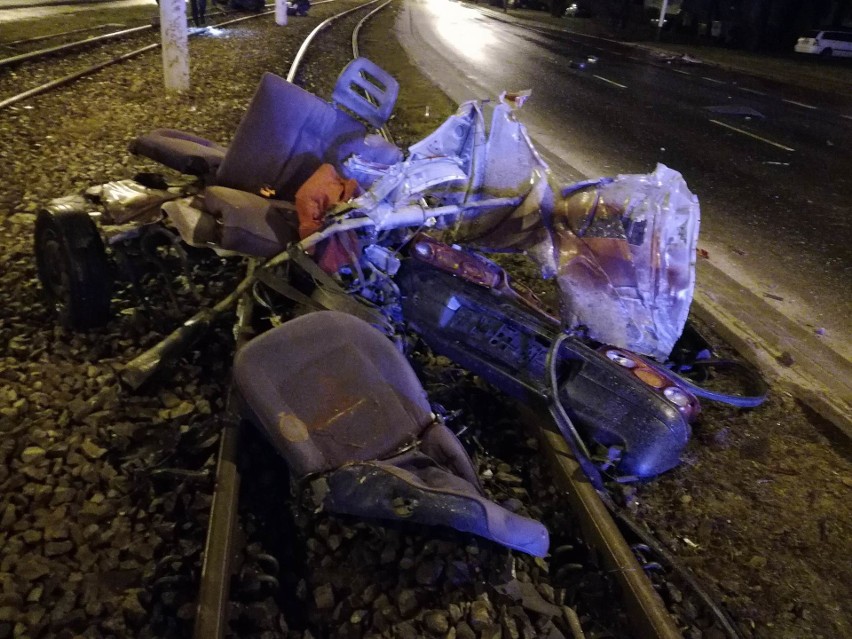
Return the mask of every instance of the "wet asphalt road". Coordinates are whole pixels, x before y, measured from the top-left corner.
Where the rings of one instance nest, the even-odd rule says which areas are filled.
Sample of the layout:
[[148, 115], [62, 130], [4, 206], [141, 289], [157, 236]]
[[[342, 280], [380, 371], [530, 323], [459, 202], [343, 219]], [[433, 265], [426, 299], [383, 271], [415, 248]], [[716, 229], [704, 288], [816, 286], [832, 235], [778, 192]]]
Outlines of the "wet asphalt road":
[[418, 64], [455, 100], [496, 96], [502, 90], [532, 89], [532, 97], [523, 108], [522, 117], [552, 168], [566, 182], [599, 175], [650, 172], [659, 161], [681, 172], [702, 204], [701, 246], [709, 251], [710, 261], [798, 322], [822, 333], [836, 350], [852, 358], [848, 337], [852, 331], [852, 97], [822, 95], [697, 64], [663, 62], [643, 50], [602, 40], [535, 31], [488, 17], [474, 9], [444, 0], [408, 0], [396, 30]]

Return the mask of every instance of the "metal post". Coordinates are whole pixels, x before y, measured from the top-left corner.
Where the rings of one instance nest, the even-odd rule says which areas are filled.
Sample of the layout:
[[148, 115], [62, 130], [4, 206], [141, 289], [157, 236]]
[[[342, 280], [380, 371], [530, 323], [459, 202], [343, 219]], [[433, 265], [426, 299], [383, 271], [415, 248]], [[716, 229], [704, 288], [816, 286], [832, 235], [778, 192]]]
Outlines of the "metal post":
[[162, 55], [165, 86], [168, 91], [187, 91], [190, 85], [187, 22], [185, 0], [159, 0], [160, 12]]

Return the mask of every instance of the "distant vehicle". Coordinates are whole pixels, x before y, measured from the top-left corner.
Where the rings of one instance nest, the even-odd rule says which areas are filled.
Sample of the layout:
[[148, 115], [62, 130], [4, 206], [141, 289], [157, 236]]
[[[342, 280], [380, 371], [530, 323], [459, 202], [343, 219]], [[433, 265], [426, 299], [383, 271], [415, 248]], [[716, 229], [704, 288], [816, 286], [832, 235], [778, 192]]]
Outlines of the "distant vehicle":
[[811, 30], [798, 39], [793, 50], [798, 53], [813, 54], [824, 56], [839, 56], [852, 57], [852, 32], [823, 30]]
[[564, 13], [565, 17], [587, 18], [592, 16], [591, 8], [580, 3], [570, 3]]

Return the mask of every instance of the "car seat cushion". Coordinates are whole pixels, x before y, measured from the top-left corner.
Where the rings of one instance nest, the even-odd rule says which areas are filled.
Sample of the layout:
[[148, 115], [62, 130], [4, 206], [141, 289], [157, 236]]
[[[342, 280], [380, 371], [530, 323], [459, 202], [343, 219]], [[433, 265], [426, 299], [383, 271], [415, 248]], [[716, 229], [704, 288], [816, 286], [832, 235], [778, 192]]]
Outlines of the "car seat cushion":
[[264, 198], [258, 195], [220, 186], [215, 186], [204, 189], [204, 209], [222, 222], [221, 248], [259, 257], [270, 257], [284, 250], [288, 244], [298, 240], [297, 220], [291, 205], [287, 203]]
[[238, 389], [271, 441], [286, 460], [295, 477], [330, 470], [348, 462], [386, 457], [415, 439], [432, 420], [431, 410], [419, 381], [405, 358], [386, 337], [364, 321], [340, 312], [322, 311], [298, 317], [250, 342], [236, 355], [234, 376]]

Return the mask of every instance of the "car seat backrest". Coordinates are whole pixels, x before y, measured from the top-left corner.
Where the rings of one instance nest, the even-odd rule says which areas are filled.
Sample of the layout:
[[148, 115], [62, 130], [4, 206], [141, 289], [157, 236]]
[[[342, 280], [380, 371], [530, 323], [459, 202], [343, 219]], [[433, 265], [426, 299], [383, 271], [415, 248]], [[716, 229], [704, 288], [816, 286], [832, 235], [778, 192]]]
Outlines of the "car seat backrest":
[[391, 116], [399, 91], [399, 84], [395, 78], [366, 58], [359, 57], [349, 63], [340, 74], [332, 94], [332, 102], [348, 109], [376, 129], [383, 127]]
[[278, 199], [293, 200], [297, 189], [324, 161], [338, 167], [345, 158], [362, 147], [366, 128], [351, 116], [339, 110], [315, 95], [271, 73], [265, 73], [239, 125], [217, 172], [216, 184], [257, 194], [264, 190], [271, 190]]

